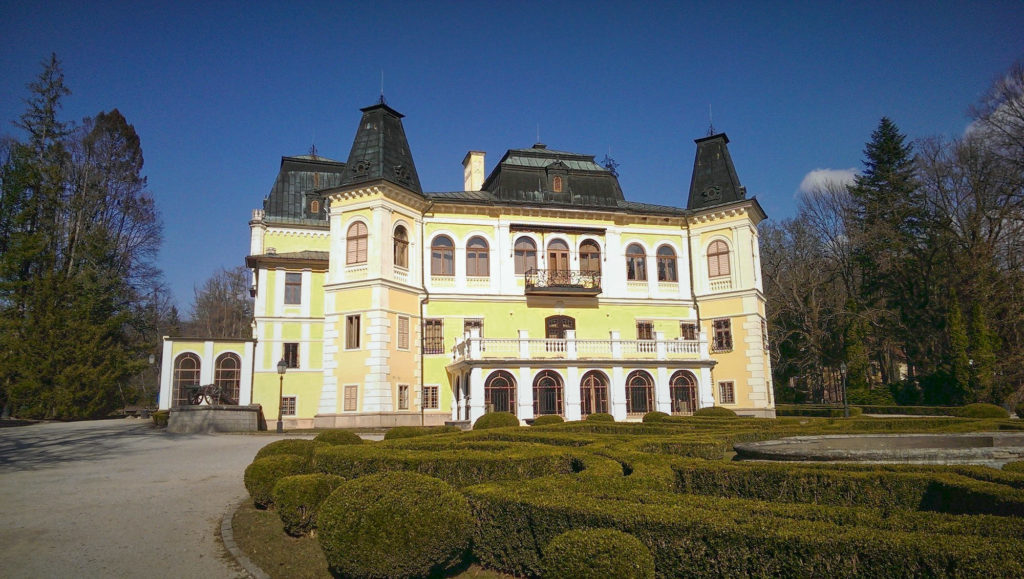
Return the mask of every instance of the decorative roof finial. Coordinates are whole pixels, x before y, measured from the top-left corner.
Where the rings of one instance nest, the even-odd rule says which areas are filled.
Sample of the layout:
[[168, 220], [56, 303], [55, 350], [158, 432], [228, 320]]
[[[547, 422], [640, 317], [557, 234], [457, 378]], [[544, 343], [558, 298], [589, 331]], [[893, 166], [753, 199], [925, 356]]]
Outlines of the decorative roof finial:
[[309, 150], [309, 156], [310, 156], [314, 159], [318, 159], [318, 151], [314, 141]]
[[709, 105], [709, 127], [706, 136], [711, 136], [715, 134], [715, 130], [713, 125], [713, 121], [712, 110], [710, 103]]

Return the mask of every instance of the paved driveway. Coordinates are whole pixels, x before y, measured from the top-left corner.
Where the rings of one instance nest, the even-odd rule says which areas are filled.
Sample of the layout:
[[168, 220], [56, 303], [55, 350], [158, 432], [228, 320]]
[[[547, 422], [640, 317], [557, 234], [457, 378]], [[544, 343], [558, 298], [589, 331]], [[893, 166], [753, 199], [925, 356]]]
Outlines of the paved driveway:
[[222, 515], [246, 495], [241, 475], [258, 449], [279, 436], [251, 435], [173, 435], [152, 429], [149, 421], [127, 419], [92, 422], [45, 424], [0, 429], [0, 577], [241, 577], [245, 574], [227, 558], [216, 537]]

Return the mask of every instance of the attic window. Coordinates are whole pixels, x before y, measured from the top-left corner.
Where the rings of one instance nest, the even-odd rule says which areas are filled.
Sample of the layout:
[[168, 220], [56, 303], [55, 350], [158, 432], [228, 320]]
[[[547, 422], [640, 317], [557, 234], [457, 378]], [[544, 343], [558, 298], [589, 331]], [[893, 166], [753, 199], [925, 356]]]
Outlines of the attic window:
[[410, 178], [409, 171], [404, 165], [395, 165], [394, 168], [394, 172], [396, 177], [399, 181], [404, 183], [409, 182]]
[[360, 177], [368, 175], [371, 165], [371, 161], [364, 159], [355, 164], [353, 171], [356, 177]]
[[310, 205], [310, 210], [312, 214], [319, 214], [320, 210], [320, 204], [318, 200], [313, 200]]
[[552, 183], [552, 190], [555, 192], [562, 192], [563, 188], [563, 184], [562, 177], [558, 176], [554, 176]]

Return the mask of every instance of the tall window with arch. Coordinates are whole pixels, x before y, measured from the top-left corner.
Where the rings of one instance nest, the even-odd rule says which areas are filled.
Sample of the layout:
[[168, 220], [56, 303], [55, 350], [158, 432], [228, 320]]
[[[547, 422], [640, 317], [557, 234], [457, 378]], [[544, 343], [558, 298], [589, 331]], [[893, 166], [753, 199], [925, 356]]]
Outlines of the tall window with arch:
[[231, 353], [224, 353], [217, 358], [215, 364], [215, 375], [214, 382], [221, 392], [222, 400], [225, 399], [232, 404], [238, 404], [240, 392], [241, 360], [237, 354]]
[[449, 276], [454, 275], [454, 245], [451, 239], [443, 234], [434, 238], [431, 249], [431, 274], [436, 275]]
[[697, 410], [697, 382], [695, 377], [691, 372], [682, 370], [674, 373], [670, 380], [671, 410], [673, 414], [691, 414]]
[[486, 240], [479, 236], [474, 236], [467, 242], [466, 253], [466, 276], [489, 277], [489, 246]]
[[201, 363], [199, 358], [196, 354], [190, 353], [185, 353], [178, 356], [174, 361], [172, 403], [173, 406], [180, 406], [189, 404], [191, 391], [189, 387], [199, 386]]
[[674, 249], [668, 245], [663, 245], [657, 249], [657, 258], [658, 280], [668, 282], [677, 282], [678, 280], [676, 255]]
[[596, 242], [589, 240], [585, 240], [580, 245], [579, 249], [580, 271], [586, 273], [601, 273], [601, 254], [600, 249]]
[[650, 374], [642, 370], [637, 370], [632, 372], [627, 376], [626, 383], [626, 391], [627, 413], [637, 415], [645, 414], [654, 410], [654, 384]]
[[394, 260], [394, 265], [403, 268], [408, 268], [408, 251], [409, 245], [407, 229], [403, 225], [399, 225], [395, 228], [393, 238]]
[[709, 277], [714, 278], [721, 277], [725, 277], [730, 275], [729, 249], [727, 244], [721, 240], [715, 240], [709, 245], [707, 257]]
[[537, 269], [537, 247], [535, 242], [531, 238], [523, 236], [517, 239], [514, 246], [514, 265], [516, 274], [524, 274], [531, 270]]
[[646, 262], [646, 255], [643, 247], [635, 243], [627, 246], [626, 258], [627, 279], [631, 281], [647, 281]]
[[563, 386], [561, 376], [552, 370], [544, 370], [537, 375], [533, 383], [534, 395], [534, 412], [535, 416], [551, 414], [561, 415], [563, 411]]
[[580, 384], [581, 404], [581, 414], [585, 416], [596, 413], [608, 413], [608, 382], [605, 376], [601, 372], [595, 371], [589, 371], [583, 377]]
[[358, 264], [367, 262], [368, 232], [365, 223], [361, 222], [355, 222], [348, 228], [347, 239], [347, 251], [346, 264]]
[[569, 270], [569, 246], [564, 240], [558, 239], [554, 239], [549, 242], [548, 247], [548, 253], [547, 270], [551, 273], [567, 274]]
[[508, 412], [516, 415], [516, 382], [513, 376], [508, 372], [503, 370], [499, 370], [489, 375], [486, 380], [484, 389], [485, 403], [488, 412]]

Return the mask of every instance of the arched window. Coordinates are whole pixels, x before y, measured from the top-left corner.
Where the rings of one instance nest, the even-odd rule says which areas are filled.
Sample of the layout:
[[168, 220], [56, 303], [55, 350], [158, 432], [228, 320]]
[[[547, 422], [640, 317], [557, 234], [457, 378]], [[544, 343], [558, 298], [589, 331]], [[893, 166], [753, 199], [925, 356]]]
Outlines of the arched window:
[[560, 315], [545, 317], [545, 336], [547, 339], [546, 346], [546, 351], [553, 352], [562, 352], [566, 351], [566, 345], [564, 341], [567, 330], [575, 330], [575, 319], [569, 316]]
[[562, 192], [563, 188], [563, 181], [561, 176], [554, 176], [552, 182], [552, 188], [553, 192]]
[[488, 412], [509, 412], [516, 415], [516, 382], [513, 376], [507, 371], [496, 371], [489, 375], [485, 383], [484, 391], [485, 399], [485, 406]]
[[583, 376], [580, 387], [581, 397], [581, 414], [584, 416], [595, 413], [608, 413], [608, 381], [603, 373], [596, 371], [590, 371]]
[[232, 404], [238, 404], [240, 392], [241, 362], [240, 358], [237, 354], [231, 353], [225, 353], [218, 357], [215, 363], [215, 373], [214, 384], [220, 389], [222, 401]]
[[709, 245], [707, 258], [708, 262], [709, 278], [730, 276], [729, 251], [728, 245], [721, 240], [715, 240]]
[[644, 249], [638, 244], [632, 244], [627, 247], [626, 255], [627, 279], [635, 281], [643, 281], [647, 280], [646, 263], [646, 257]]
[[527, 237], [520, 237], [516, 242], [514, 248], [515, 274], [523, 274], [529, 271], [537, 269], [537, 248], [535, 242], [531, 239]]
[[467, 276], [485, 277], [489, 276], [489, 247], [487, 241], [483, 238], [478, 236], [470, 239], [467, 244], [466, 257]]
[[671, 376], [670, 383], [671, 408], [672, 414], [691, 414], [697, 410], [697, 383], [696, 379], [692, 373], [687, 371], [677, 371]]
[[548, 255], [547, 270], [550, 272], [569, 272], [569, 246], [564, 240], [558, 239], [554, 239], [548, 245]]
[[600, 249], [595, 241], [587, 240], [581, 243], [579, 249], [580, 271], [590, 273], [600, 273], [601, 269], [600, 259], [601, 259]]
[[454, 275], [454, 245], [451, 239], [443, 235], [434, 238], [431, 250], [431, 271], [432, 275], [444, 275], [449, 276]]
[[200, 381], [200, 372], [201, 364], [198, 356], [191, 353], [180, 354], [175, 360], [174, 365], [172, 403], [173, 406], [180, 406], [189, 404], [190, 394], [189, 386], [198, 386]]
[[548, 370], [544, 370], [538, 374], [534, 380], [533, 388], [534, 390], [534, 412], [535, 416], [551, 414], [561, 415], [563, 412], [563, 398], [562, 393], [563, 389], [561, 376], [555, 372]]
[[407, 231], [404, 226], [399, 225], [395, 228], [393, 237], [394, 253], [394, 265], [403, 268], [408, 268], [408, 236]]
[[320, 213], [320, 204], [319, 200], [313, 200], [310, 204], [310, 212], [315, 215], [316, 215]]
[[678, 282], [676, 255], [672, 247], [667, 245], [663, 245], [657, 249], [657, 259], [658, 281]]
[[365, 263], [367, 260], [367, 242], [368, 238], [366, 225], [362, 222], [356, 222], [349, 227], [347, 237], [347, 255], [346, 264], [352, 264]]
[[654, 410], [654, 386], [652, 378], [647, 372], [640, 370], [636, 370], [629, 374], [626, 381], [626, 391], [627, 413], [632, 414], [641, 415]]

